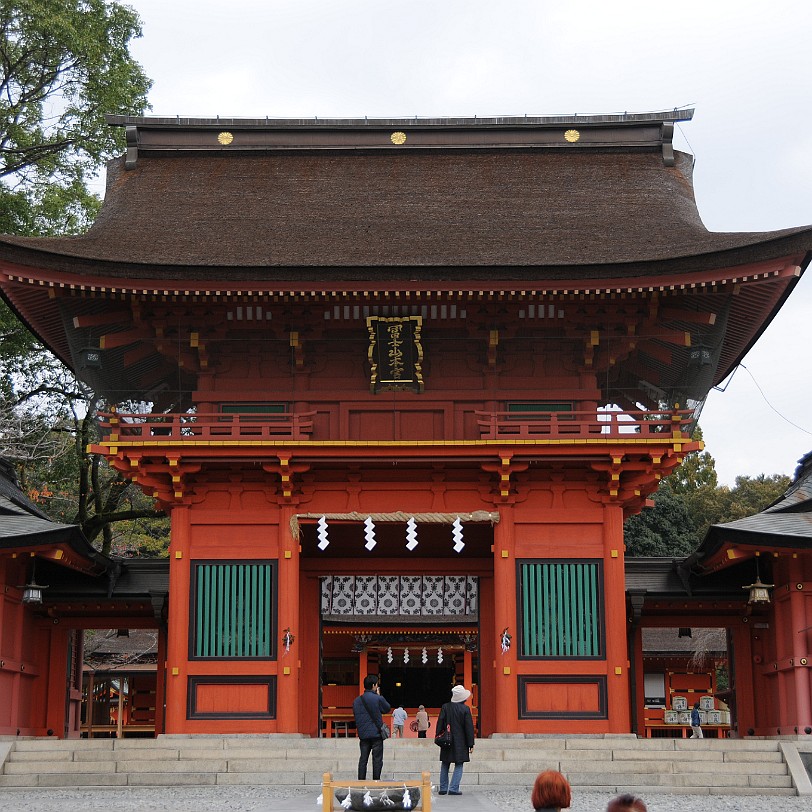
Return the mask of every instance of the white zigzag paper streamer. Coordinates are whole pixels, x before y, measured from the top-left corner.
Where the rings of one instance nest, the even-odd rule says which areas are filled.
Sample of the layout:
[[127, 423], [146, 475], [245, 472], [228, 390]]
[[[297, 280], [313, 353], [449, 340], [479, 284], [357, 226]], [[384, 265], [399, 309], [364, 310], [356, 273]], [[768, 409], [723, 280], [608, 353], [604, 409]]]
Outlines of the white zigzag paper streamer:
[[404, 651], [403, 660], [404, 664], [408, 663], [410, 658], [408, 649], [407, 647]]
[[455, 552], [460, 553], [465, 545], [462, 539], [463, 537], [463, 531], [462, 524], [459, 517], [457, 517], [452, 525], [452, 534], [454, 541], [454, 546], [453, 548]]
[[426, 664], [428, 661], [428, 656], [427, 649], [424, 647], [422, 650], [421, 659], [423, 664]]
[[317, 534], [319, 541], [317, 546], [323, 551], [329, 545], [328, 532], [328, 524], [325, 516], [323, 515], [317, 522], [318, 529]]
[[363, 802], [365, 806], [372, 806], [374, 802], [372, 796], [368, 790], [363, 797]]
[[406, 534], [407, 542], [406, 546], [409, 551], [412, 551], [418, 545], [416, 528], [417, 526], [413, 516], [406, 523], [407, 530]]
[[387, 662], [391, 664], [393, 661], [393, 653], [391, 647], [388, 647], [387, 652]]
[[374, 522], [371, 517], [367, 517], [364, 522], [366, 543], [365, 544], [366, 549], [370, 551], [376, 546], [375, 531], [375, 527]]
[[442, 648], [438, 648], [437, 655], [437, 660], [438, 664], [442, 664], [443, 660], [443, 652]]
[[412, 803], [411, 796], [408, 789], [405, 789], [403, 797], [403, 805], [404, 809], [411, 809]]

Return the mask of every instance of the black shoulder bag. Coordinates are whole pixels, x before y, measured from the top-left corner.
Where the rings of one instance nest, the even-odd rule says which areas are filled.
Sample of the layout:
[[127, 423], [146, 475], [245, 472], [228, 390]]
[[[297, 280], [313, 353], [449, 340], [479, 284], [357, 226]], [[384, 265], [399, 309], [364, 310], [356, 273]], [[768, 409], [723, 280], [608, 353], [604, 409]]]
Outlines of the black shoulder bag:
[[442, 710], [442, 715], [446, 722], [444, 728], [441, 728], [438, 721], [438, 726], [434, 740], [436, 745], [442, 748], [448, 748], [453, 745], [453, 741], [450, 722], [448, 720], [448, 714], [444, 706]]

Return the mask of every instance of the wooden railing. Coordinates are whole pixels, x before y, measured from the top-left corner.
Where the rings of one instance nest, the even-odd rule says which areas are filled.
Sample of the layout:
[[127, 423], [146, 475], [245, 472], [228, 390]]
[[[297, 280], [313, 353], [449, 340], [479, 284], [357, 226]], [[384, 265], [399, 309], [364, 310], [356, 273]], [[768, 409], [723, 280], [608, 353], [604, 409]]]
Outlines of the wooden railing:
[[[431, 773], [423, 770], [419, 778], [408, 778], [398, 781], [358, 781], [334, 780], [330, 772], [323, 773], [321, 804], [321, 812], [331, 812], [336, 802], [335, 793], [336, 789], [344, 789], [357, 796], [368, 795], [370, 799], [369, 807], [397, 810], [419, 808], [427, 812], [431, 812]], [[411, 797], [408, 805], [403, 802], [403, 795], [407, 789], [415, 796], [414, 790], [419, 790], [419, 799]], [[348, 807], [354, 809], [366, 809], [366, 803], [359, 797], [357, 802]], [[389, 797], [389, 791], [396, 798], [381, 802], [382, 797]]]
[[[579, 439], [629, 439], [635, 435], [647, 438], [688, 438], [694, 414], [691, 410], [655, 411], [590, 411], [553, 412], [475, 411], [480, 439]], [[100, 413], [100, 423], [105, 441], [155, 441], [160, 438], [169, 441], [199, 440], [204, 441], [247, 440], [309, 439], [312, 435], [315, 411], [285, 414], [163, 413], [150, 414]]]
[[292, 439], [305, 439], [312, 433], [314, 412], [285, 414], [163, 413], [150, 414], [100, 413], [100, 424], [105, 440], [154, 440], [159, 437], [168, 440], [237, 440], [249, 438], [258, 440], [283, 438]]
[[655, 411], [590, 411], [546, 412], [509, 412], [505, 411], [493, 412], [476, 411], [481, 439], [589, 438], [629, 438], [635, 435], [646, 437], [663, 436], [687, 436], [688, 425], [694, 416], [692, 410]]

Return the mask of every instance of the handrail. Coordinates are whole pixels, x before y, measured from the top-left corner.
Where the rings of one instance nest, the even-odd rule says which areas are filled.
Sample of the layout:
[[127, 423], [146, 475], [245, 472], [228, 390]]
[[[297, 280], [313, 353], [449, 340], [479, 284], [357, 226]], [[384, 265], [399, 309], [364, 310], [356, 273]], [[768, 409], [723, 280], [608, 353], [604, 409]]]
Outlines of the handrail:
[[[596, 410], [539, 412], [475, 411], [480, 439], [502, 440], [519, 439], [631, 439], [632, 434], [651, 439], [688, 439], [694, 416], [692, 409], [677, 410], [601, 411]], [[201, 441], [307, 439], [311, 438], [316, 411], [295, 413], [168, 413], [132, 414], [113, 412], [99, 414], [99, 424], [106, 442], [149, 441], [154, 444], [158, 438], [168, 441]]]
[[476, 411], [481, 439], [498, 439], [511, 438], [530, 439], [542, 437], [557, 438], [628, 438], [632, 433], [645, 436], [664, 435], [671, 437], [688, 437], [682, 427], [691, 423], [694, 414], [692, 410], [624, 411], [591, 411], [517, 412], [498, 411], [494, 412]]
[[115, 412], [99, 413], [99, 423], [107, 440], [153, 440], [158, 437], [168, 440], [221, 440], [250, 438], [257, 439], [276, 439], [280, 437], [294, 439], [304, 439], [312, 433], [315, 411], [285, 414], [247, 413], [167, 413], [133, 414]]

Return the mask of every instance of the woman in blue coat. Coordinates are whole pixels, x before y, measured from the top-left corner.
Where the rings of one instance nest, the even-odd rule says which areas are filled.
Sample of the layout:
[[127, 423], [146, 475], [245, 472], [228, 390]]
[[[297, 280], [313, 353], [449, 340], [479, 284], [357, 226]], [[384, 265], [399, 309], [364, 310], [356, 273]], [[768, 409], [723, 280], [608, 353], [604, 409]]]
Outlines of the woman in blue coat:
[[[451, 701], [442, 706], [436, 728], [437, 736], [450, 724], [452, 737], [452, 746], [439, 748], [441, 765], [439, 795], [461, 795], [460, 786], [465, 762], [470, 761], [470, 755], [475, 743], [473, 722], [470, 709], [465, 703], [472, 693], [460, 684], [452, 689]], [[449, 784], [449, 769], [452, 762], [455, 766]]]

